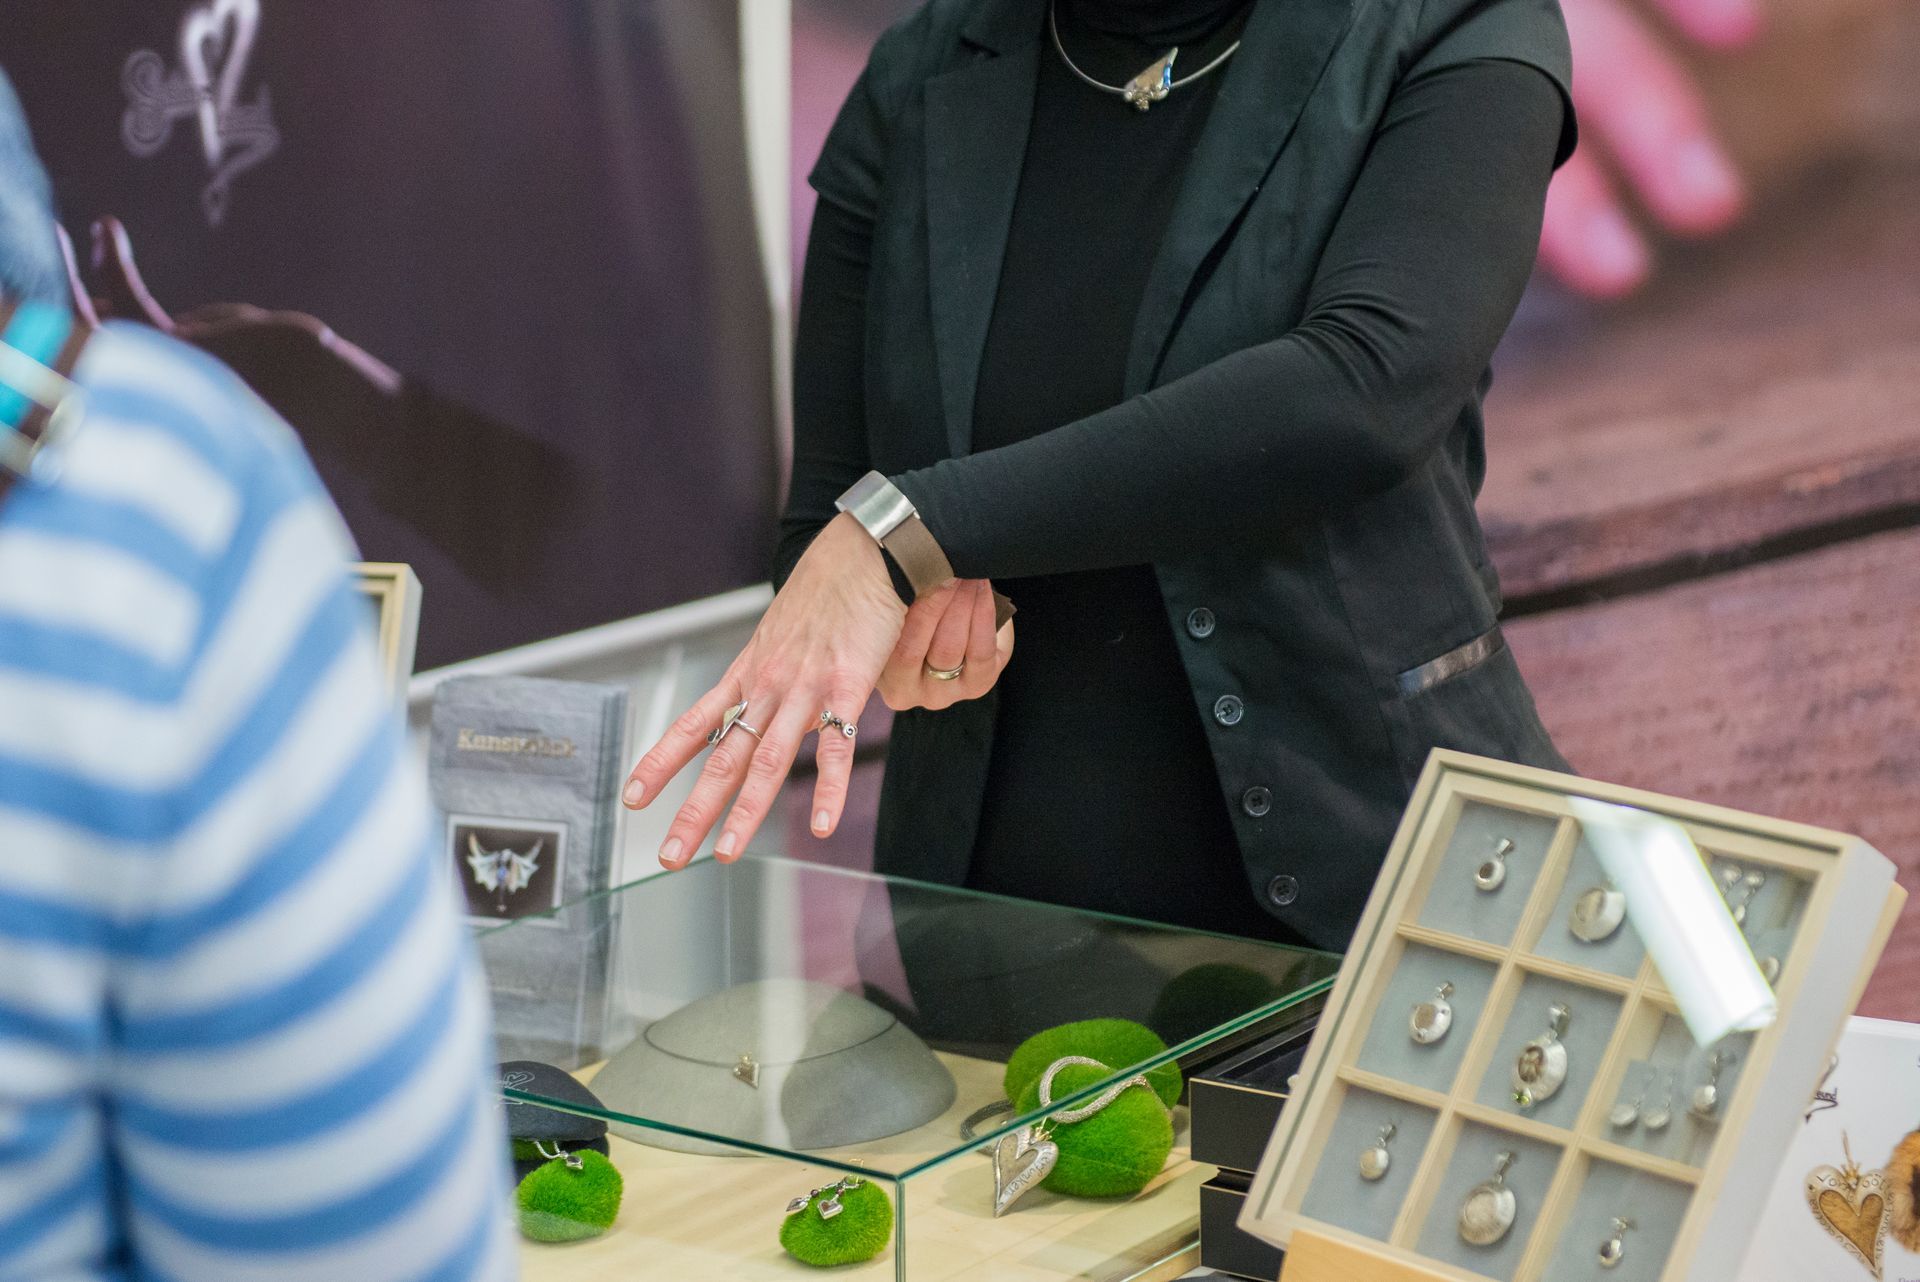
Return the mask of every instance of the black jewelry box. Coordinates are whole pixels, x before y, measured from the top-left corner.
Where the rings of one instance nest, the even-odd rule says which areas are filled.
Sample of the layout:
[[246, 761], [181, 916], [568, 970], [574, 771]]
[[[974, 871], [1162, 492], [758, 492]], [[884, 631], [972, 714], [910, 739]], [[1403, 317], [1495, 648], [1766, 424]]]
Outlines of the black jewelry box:
[[1264, 1038], [1196, 1071], [1188, 1081], [1192, 1160], [1236, 1172], [1250, 1173], [1257, 1169], [1268, 1140], [1278, 1122], [1290, 1078], [1298, 1072], [1323, 1004], [1319, 999], [1291, 1013], [1293, 1019]]
[[1223, 1172], [1200, 1188], [1200, 1262], [1203, 1268], [1268, 1282], [1278, 1277], [1284, 1257], [1282, 1250], [1241, 1230], [1236, 1222], [1248, 1192], [1250, 1177], [1232, 1172]]

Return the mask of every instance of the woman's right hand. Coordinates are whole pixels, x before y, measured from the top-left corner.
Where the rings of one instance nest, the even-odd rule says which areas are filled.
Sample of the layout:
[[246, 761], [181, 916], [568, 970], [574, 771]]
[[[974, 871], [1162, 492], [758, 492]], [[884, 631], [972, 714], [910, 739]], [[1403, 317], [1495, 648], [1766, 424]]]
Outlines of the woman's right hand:
[[[877, 685], [886, 704], [896, 712], [918, 707], [938, 710], [985, 695], [994, 685], [1012, 655], [1014, 640], [1012, 619], [996, 631], [993, 592], [989, 580], [959, 580], [915, 602], [908, 613], [902, 633]], [[948, 671], [960, 667], [960, 676], [944, 681], [929, 674], [929, 669]]]

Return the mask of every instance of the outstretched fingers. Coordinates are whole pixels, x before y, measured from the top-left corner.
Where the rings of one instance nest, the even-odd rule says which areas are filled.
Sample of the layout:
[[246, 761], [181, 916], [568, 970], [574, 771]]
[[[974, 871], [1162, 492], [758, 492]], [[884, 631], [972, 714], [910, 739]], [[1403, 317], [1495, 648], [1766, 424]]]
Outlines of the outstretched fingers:
[[725, 710], [739, 700], [739, 682], [730, 673], [674, 722], [662, 737], [643, 754], [631, 772], [622, 792], [622, 803], [632, 809], [642, 808], [660, 794], [666, 782], [675, 776], [705, 747], [708, 734], [720, 725]]
[[[826, 837], [834, 831], [843, 813], [848, 794], [855, 753], [855, 738], [839, 725], [822, 724], [820, 712], [816, 712], [813, 724], [820, 727], [816, 755], [816, 773], [811, 830], [815, 837]], [[822, 709], [841, 719], [850, 728], [857, 728], [857, 718], [864, 709], [869, 691], [860, 691], [848, 686], [841, 686], [829, 695]]]
[[[771, 723], [761, 728], [764, 734], [747, 765], [743, 783], [713, 851], [722, 862], [731, 862], [742, 854], [776, 803], [797, 756], [801, 742], [818, 717], [806, 700], [789, 699], [777, 710]], [[736, 726], [735, 734], [751, 739]]]
[[[677, 812], [659, 852], [660, 863], [669, 870], [685, 867], [725, 811], [729, 800], [739, 788], [763, 742], [736, 722], [712, 749], [688, 797]], [[747, 700], [747, 710], [741, 718], [765, 736], [764, 717], [775, 707], [772, 695], [758, 692]], [[726, 857], [737, 857], [737, 848]]]

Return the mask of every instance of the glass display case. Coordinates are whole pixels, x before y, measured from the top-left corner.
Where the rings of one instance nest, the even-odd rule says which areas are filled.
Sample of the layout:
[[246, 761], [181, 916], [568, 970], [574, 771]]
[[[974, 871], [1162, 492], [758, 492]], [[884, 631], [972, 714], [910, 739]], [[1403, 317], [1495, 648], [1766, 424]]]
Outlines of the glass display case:
[[[1008, 1282], [1177, 1278], [1193, 1263], [1201, 1186], [1214, 1172], [1188, 1157], [1184, 1102], [1172, 1108], [1173, 1154], [1138, 1194], [1082, 1200], [1039, 1188], [996, 1217], [993, 1148], [1046, 1116], [1083, 1108], [1118, 1082], [1176, 1063], [1188, 1070], [1231, 1054], [1323, 1001], [1339, 963], [1335, 956], [774, 858], [750, 856], [732, 865], [704, 862], [479, 934], [478, 947], [495, 983], [534, 984], [519, 956], [533, 932], [615, 932], [606, 974], [583, 981], [570, 971], [544, 996], [567, 1015], [524, 1033], [500, 1027], [500, 1057], [557, 1063], [591, 1086], [602, 1108], [508, 1088], [509, 1098], [603, 1118], [625, 1188], [620, 1214], [608, 1234], [563, 1246], [526, 1245], [522, 1269], [529, 1282], [607, 1278], [798, 1278], [814, 1271], [781, 1249], [780, 1233], [791, 1202], [848, 1177], [871, 1181], [896, 1209], [888, 1243], [875, 1259], [836, 1272], [864, 1278]], [[991, 1112], [1007, 1098], [1008, 1058], [1029, 1036], [1089, 1018], [1134, 1021], [1158, 1034], [1150, 1049], [1138, 1047], [1039, 1109]], [[593, 1046], [555, 1040], [554, 1028], [606, 1029]], [[570, 1014], [602, 1002], [604, 1018], [573, 1021]]]

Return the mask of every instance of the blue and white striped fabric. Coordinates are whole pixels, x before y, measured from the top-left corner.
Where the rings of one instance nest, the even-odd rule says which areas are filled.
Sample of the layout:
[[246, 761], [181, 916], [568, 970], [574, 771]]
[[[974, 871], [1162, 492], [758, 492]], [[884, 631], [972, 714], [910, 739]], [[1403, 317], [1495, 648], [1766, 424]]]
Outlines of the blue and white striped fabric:
[[89, 405], [55, 485], [20, 485], [0, 508], [0, 1282], [167, 1278], [176, 1282], [434, 1282], [514, 1276], [500, 1110], [494, 1098], [485, 995], [432, 846], [428, 804], [382, 689], [366, 608], [346, 578], [347, 536], [289, 431], [222, 366], [149, 330], [109, 325], [95, 337], [76, 373]]

